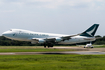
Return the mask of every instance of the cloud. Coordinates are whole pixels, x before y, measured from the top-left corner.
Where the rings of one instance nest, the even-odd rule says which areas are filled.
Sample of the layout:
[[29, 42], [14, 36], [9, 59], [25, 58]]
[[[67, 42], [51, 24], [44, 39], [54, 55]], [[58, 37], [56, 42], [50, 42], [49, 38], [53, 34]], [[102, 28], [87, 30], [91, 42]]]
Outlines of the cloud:
[[68, 6], [70, 8], [75, 9], [79, 8], [83, 8], [94, 9], [92, 8], [97, 9], [104, 9], [105, 7], [105, 1], [103, 0], [78, 0], [80, 1], [76, 0], [0, 0], [0, 6], [7, 5], [12, 5], [14, 7], [15, 6], [21, 8], [24, 6], [25, 7], [40, 8], [55, 9], [62, 8], [60, 7], [64, 8]]
[[29, 4], [27, 3], [32, 3], [36, 6], [39, 6], [35, 3], [37, 3], [41, 6], [40, 7], [44, 8], [42, 7], [49, 8], [57, 8], [61, 6], [66, 6], [66, 5], [71, 7], [80, 6], [80, 7], [88, 5], [86, 6], [91, 7], [96, 7], [101, 6], [101, 7], [104, 5], [101, 5], [105, 3], [105, 1], [103, 0], [78, 0], [80, 1], [76, 0], [27, 0], [27, 2], [25, 3]]

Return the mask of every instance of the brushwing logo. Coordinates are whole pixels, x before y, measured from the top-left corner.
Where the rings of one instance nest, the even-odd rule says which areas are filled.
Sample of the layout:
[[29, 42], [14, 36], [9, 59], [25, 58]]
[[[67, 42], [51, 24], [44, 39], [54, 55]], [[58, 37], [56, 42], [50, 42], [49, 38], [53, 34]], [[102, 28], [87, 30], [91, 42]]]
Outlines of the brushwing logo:
[[95, 31], [96, 27], [96, 26], [93, 28], [94, 29], [86, 33], [89, 34], [90, 36], [94, 36], [91, 34]]

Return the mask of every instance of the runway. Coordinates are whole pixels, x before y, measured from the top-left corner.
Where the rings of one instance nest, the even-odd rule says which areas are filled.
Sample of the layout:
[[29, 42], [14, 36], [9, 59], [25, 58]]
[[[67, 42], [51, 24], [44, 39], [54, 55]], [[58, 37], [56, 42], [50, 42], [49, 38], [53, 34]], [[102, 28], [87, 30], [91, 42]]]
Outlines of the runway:
[[[95, 55], [100, 54], [105, 54], [105, 48], [91, 48], [93, 49], [89, 48], [77, 47], [54, 47], [52, 48], [45, 48], [48, 49], [73, 49], [76, 51], [72, 51], [58, 52], [1, 52], [0, 55], [45, 55], [50, 54], [48, 55], [55, 54], [73, 54], [86, 55], [84, 54], [89, 55], [93, 55], [97, 54]], [[6, 48], [1, 48], [4, 49]], [[31, 48], [34, 49], [36, 48]], [[22, 48], [24, 48], [23, 46]], [[42, 48], [42, 47], [41, 46], [41, 48]]]
[[19, 52], [7, 53], [0, 53], [0, 55], [33, 55], [46, 54], [50, 54], [48, 55], [53, 54], [77, 54], [84, 55], [82, 54], [86, 55], [84, 54], [88, 55], [92, 55], [105, 54], [105, 52], [93, 51], [75, 51], [71, 52]]

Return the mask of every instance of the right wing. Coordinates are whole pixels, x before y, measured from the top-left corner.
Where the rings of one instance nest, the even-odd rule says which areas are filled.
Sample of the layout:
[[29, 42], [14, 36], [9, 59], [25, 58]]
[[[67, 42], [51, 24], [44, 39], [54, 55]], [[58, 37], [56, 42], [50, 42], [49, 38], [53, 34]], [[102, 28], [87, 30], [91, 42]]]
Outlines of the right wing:
[[77, 34], [77, 35], [64, 36], [60, 37], [50, 38], [32, 38], [32, 41], [39, 43], [50, 43], [48, 42], [52, 43], [56, 43], [67, 40], [71, 39], [71, 37], [77, 36], [81, 34]]
[[62, 38], [62, 42], [63, 41], [71, 39], [71, 37], [77, 36], [81, 34], [79, 34], [75, 35], [65, 36], [60, 37]]

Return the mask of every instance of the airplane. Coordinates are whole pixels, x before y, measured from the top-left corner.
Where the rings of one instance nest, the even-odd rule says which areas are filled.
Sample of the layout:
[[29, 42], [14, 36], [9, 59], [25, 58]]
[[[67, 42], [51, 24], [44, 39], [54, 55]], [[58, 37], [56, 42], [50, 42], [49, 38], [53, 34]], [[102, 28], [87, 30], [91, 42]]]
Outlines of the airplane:
[[87, 45], [83, 47], [86, 48], [90, 48], [88, 47], [92, 48], [95, 46], [92, 46], [92, 43], [88, 44], [85, 44]]
[[70, 35], [56, 34], [48, 33], [36, 32], [27, 30], [19, 29], [11, 29], [3, 33], [2, 32], [2, 36], [3, 36], [10, 39], [14, 40], [23, 41], [28, 41], [32, 43], [33, 44], [38, 44], [36, 43], [43, 44], [43, 45], [45, 49], [47, 45], [49, 47], [47, 48], [52, 47], [53, 47], [54, 44], [73, 44], [86, 42], [95, 41], [96, 39], [94, 36], [99, 26], [99, 24], [93, 24], [92, 26], [85, 31], [81, 33], [74, 35]]

